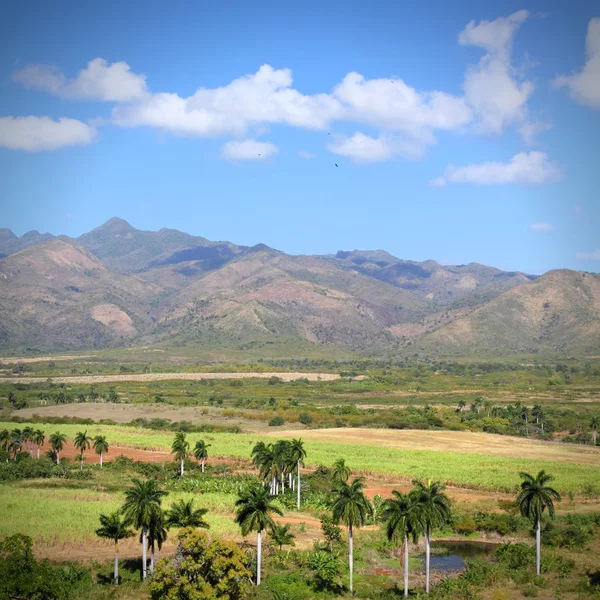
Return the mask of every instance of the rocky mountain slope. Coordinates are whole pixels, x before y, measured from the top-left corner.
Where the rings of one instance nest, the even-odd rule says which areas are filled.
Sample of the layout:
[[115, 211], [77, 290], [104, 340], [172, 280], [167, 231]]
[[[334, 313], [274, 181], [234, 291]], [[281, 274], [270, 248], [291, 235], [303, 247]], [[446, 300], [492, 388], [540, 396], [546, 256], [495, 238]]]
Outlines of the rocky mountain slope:
[[503, 271], [475, 263], [455, 266], [440, 265], [434, 261], [417, 262], [398, 259], [384, 251], [343, 251], [327, 256], [291, 256], [260, 244], [251, 248], [226, 242], [214, 242], [174, 230], [139, 231], [121, 219], [113, 219], [76, 240], [32, 235], [24, 242], [7, 230], [0, 230], [0, 246], [8, 249], [30, 244], [0, 260], [0, 350], [109, 347], [150, 343], [207, 344], [226, 346], [246, 344], [258, 339], [288, 339], [320, 344], [331, 344], [373, 354], [400, 354], [419, 351], [431, 354], [497, 354], [543, 352], [595, 352], [598, 348], [600, 313], [597, 276], [569, 271], [553, 271], [539, 278], [522, 273]]

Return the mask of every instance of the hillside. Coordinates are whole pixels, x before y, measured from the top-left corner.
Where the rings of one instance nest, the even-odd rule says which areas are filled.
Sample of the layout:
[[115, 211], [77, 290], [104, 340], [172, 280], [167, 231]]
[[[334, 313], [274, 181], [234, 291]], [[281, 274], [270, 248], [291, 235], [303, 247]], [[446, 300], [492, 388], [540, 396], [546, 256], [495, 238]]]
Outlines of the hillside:
[[597, 354], [600, 350], [600, 275], [564, 270], [549, 271], [538, 279], [510, 290], [481, 306], [469, 314], [429, 334], [420, 341], [419, 349], [437, 354], [456, 355], [531, 353], [566, 353]]
[[73, 242], [60, 239], [55, 239], [18, 252], [0, 261], [0, 345], [6, 349], [30, 346], [42, 349], [90, 347], [102, 347], [122, 344], [147, 329], [151, 321], [146, 302], [158, 292], [157, 288], [134, 277], [124, 277], [111, 271], [95, 256]]
[[258, 341], [285, 340], [286, 344], [333, 345], [365, 354], [402, 355], [419, 351], [433, 355], [595, 352], [599, 348], [598, 276], [569, 271], [553, 271], [539, 278], [519, 272], [508, 272], [475, 263], [451, 266], [431, 261], [418, 262], [399, 259], [382, 250], [368, 251], [343, 251], [327, 256], [291, 256], [262, 244], [251, 247], [212, 241], [175, 230], [141, 231], [116, 217], [76, 240], [32, 232], [19, 238], [8, 229], [0, 229], [0, 248], [21, 248], [0, 260], [0, 349], [4, 351], [32, 347], [45, 350], [113, 347], [150, 344], [207, 345], [214, 347], [245, 347]]

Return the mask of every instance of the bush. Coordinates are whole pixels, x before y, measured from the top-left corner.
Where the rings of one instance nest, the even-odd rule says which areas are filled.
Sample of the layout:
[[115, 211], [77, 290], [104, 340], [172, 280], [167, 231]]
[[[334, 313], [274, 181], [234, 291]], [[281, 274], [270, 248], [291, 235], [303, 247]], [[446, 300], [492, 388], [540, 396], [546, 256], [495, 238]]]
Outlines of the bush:
[[524, 543], [507, 543], [502, 545], [496, 550], [495, 555], [498, 561], [510, 569], [518, 569], [532, 567], [535, 563], [536, 551], [534, 547]]
[[477, 526], [474, 519], [470, 517], [464, 517], [455, 523], [453, 527], [454, 531], [459, 534], [464, 535], [469, 535], [477, 530]]
[[280, 415], [278, 415], [274, 417], [268, 422], [269, 427], [270, 426], [279, 426], [284, 425], [285, 421]]
[[313, 572], [316, 589], [329, 590], [333, 591], [339, 589], [340, 585], [339, 581], [342, 570], [342, 564], [337, 555], [322, 550], [311, 553], [309, 557], [309, 566]]
[[302, 424], [307, 425], [307, 426], [312, 424], [313, 420], [311, 415], [307, 413], [301, 413], [299, 416], [299, 422]]

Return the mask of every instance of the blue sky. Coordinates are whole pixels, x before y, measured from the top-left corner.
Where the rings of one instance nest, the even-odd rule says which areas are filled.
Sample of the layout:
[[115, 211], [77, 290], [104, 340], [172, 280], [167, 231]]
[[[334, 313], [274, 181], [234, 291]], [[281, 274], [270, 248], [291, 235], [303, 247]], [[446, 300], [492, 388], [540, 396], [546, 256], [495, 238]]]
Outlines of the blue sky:
[[51, 3], [37, 2], [6, 4], [0, 26], [0, 224], [20, 235], [31, 229], [78, 236], [116, 215], [143, 229], [176, 228], [212, 239], [251, 245], [260, 242], [294, 254], [382, 248], [401, 258], [463, 264], [471, 261], [535, 273], [561, 267], [597, 271], [600, 264], [600, 183], [600, 8], [594, 2], [419, 2], [325, 3], [237, 2]]

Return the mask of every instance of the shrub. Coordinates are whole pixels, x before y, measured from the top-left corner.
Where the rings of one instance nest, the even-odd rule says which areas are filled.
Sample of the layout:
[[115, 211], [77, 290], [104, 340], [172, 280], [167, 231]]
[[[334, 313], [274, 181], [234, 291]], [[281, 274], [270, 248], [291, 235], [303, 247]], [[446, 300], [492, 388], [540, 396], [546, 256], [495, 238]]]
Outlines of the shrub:
[[474, 519], [470, 517], [464, 517], [455, 523], [453, 527], [454, 531], [459, 534], [464, 535], [469, 535], [477, 530], [477, 526]]
[[339, 589], [340, 585], [339, 581], [342, 570], [342, 564], [337, 555], [322, 550], [318, 550], [310, 555], [308, 563], [314, 575], [314, 582], [317, 589], [328, 590], [333, 591]]
[[536, 552], [534, 547], [524, 543], [507, 543], [502, 545], [496, 550], [495, 555], [499, 562], [503, 564], [510, 569], [519, 569], [533, 566], [535, 562], [535, 556]]
[[280, 415], [278, 415], [274, 417], [268, 422], [269, 427], [270, 426], [279, 426], [284, 425], [285, 421]]
[[312, 424], [313, 420], [311, 415], [307, 413], [301, 413], [299, 416], [299, 422], [302, 424], [307, 425], [307, 426]]

